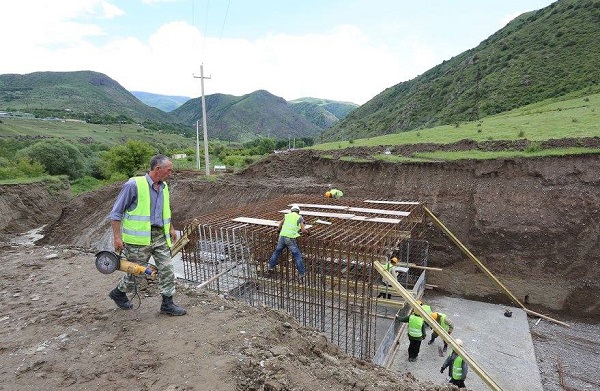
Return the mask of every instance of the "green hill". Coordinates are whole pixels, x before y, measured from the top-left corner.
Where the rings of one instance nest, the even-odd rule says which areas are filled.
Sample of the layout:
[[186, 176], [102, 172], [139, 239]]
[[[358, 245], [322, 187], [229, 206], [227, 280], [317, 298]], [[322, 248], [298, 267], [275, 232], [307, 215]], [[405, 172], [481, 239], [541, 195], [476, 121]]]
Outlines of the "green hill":
[[156, 108], [145, 105], [113, 79], [101, 73], [90, 71], [78, 71], [76, 72], [37, 72], [23, 75], [17, 74], [6, 74], [0, 75], [0, 109], [8, 111], [45, 112], [58, 116], [62, 113], [70, 113], [70, 117], [76, 113], [118, 117], [122, 116], [138, 121], [148, 120], [158, 122], [172, 122], [169, 115]]
[[[223, 94], [214, 94], [205, 97], [207, 118], [209, 135], [219, 139], [245, 142], [262, 136], [283, 139], [290, 137], [315, 137], [321, 133], [322, 129], [293, 108], [291, 103], [264, 90], [260, 90], [240, 97]], [[189, 101], [171, 113], [178, 122], [192, 125], [202, 120], [201, 111], [201, 98], [196, 98]]]
[[396, 85], [385, 90], [324, 133], [324, 140], [355, 139], [395, 133], [415, 129], [422, 129], [445, 124], [455, 124], [510, 110], [524, 105], [559, 96], [587, 87], [597, 85], [600, 81], [600, 0], [560, 0], [543, 9], [521, 15], [473, 49], [468, 50], [433, 68], [416, 78]]

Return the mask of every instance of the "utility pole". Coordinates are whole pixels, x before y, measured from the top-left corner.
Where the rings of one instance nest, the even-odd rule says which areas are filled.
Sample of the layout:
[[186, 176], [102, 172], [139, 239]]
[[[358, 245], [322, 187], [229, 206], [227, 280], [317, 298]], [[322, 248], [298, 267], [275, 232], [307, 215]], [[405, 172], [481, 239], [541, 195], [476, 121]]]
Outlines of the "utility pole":
[[200, 170], [200, 161], [199, 142], [199, 120], [197, 120], [196, 123], [196, 166], [197, 170]]
[[[209, 158], [208, 151], [208, 137], [207, 130], [206, 109], [205, 105], [204, 84], [204, 78], [210, 79], [210, 77], [204, 77], [203, 70], [203, 64], [201, 64], [200, 69], [200, 77], [194, 76], [194, 78], [201, 78], [201, 105], [202, 111], [203, 129], [204, 141], [205, 163], [206, 175], [209, 176], [210, 174]], [[199, 149], [197, 149], [197, 155], [199, 155]]]

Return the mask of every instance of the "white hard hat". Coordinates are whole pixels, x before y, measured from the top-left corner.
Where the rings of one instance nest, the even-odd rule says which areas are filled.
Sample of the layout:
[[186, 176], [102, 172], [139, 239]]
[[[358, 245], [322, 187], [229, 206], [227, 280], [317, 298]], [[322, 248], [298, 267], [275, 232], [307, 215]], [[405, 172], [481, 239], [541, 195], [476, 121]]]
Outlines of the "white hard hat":
[[457, 345], [462, 347], [463, 345], [463, 341], [460, 339], [456, 339], [455, 341]]
[[291, 211], [293, 211], [300, 212], [300, 209], [299, 205], [295, 204], [294, 203], [291, 207]]

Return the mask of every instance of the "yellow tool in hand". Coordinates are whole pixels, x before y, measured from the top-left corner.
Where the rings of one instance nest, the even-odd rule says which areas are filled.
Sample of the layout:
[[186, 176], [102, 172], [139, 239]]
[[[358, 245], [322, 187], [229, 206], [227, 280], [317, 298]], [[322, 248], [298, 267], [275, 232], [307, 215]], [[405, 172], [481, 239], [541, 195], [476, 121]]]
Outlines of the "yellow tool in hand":
[[117, 270], [119, 270], [134, 275], [145, 275], [152, 280], [156, 277], [158, 269], [152, 265], [145, 266], [129, 261], [112, 251], [101, 251], [96, 254], [95, 266], [96, 265], [97, 270], [104, 274], [110, 274]]

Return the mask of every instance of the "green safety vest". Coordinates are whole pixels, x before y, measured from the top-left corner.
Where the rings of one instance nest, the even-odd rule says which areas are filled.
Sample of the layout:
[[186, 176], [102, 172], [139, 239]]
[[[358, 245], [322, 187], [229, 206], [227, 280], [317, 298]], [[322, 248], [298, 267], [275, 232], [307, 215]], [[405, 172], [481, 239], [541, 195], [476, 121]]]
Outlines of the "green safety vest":
[[332, 198], [339, 198], [343, 196], [343, 192], [341, 190], [335, 189], [331, 189], [330, 191]]
[[440, 325], [447, 333], [449, 329], [448, 323], [447, 325], [446, 320], [447, 315], [438, 312], [439, 322]]
[[[151, 241], [150, 201], [150, 189], [147, 180], [145, 176], [134, 177], [137, 188], [137, 205], [132, 211], [125, 211], [122, 222], [122, 238], [125, 243], [137, 245], [150, 245]], [[168, 247], [171, 247], [170, 231], [171, 213], [169, 191], [166, 182], [163, 191], [163, 208], [162, 213], [163, 227]]]
[[280, 235], [289, 238], [296, 238], [300, 236], [299, 232], [300, 228], [300, 224], [298, 222], [300, 218], [299, 214], [295, 212], [285, 214], [283, 223]]
[[461, 380], [463, 375], [462, 370], [462, 365], [463, 361], [462, 357], [458, 356], [454, 360], [453, 364], [452, 373], [452, 378], [455, 380]]
[[431, 314], [432, 312], [432, 310], [430, 306], [425, 304], [421, 306], [424, 311], [428, 314]]
[[423, 336], [422, 332], [422, 328], [424, 321], [422, 318], [413, 314], [414, 315], [410, 315], [408, 325], [408, 335], [412, 337], [419, 338]]

